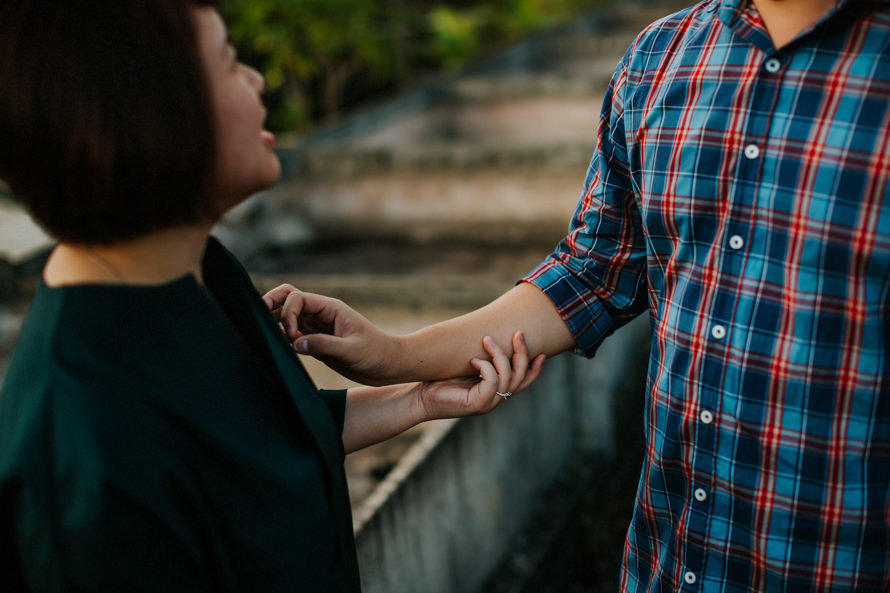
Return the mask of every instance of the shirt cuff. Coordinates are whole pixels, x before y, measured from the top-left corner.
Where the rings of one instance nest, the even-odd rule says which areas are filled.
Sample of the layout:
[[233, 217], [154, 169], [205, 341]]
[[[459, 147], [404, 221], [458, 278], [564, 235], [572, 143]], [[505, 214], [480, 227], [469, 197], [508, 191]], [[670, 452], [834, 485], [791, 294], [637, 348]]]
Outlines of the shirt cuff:
[[585, 285], [563, 262], [551, 256], [542, 262], [521, 280], [536, 286], [550, 298], [576, 341], [574, 352], [590, 358], [605, 338], [621, 325], [589, 286]]

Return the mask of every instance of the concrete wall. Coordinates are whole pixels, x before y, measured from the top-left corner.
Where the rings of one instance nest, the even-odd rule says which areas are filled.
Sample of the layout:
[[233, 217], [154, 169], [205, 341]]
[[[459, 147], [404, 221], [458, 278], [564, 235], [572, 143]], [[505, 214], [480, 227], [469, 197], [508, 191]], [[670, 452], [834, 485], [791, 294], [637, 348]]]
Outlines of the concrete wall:
[[[481, 591], [494, 572], [519, 551], [516, 538], [527, 529], [542, 496], [557, 483], [570, 479], [572, 468], [579, 458], [600, 457], [608, 463], [625, 440], [640, 436], [643, 417], [618, 413], [622, 406], [642, 399], [648, 340], [648, 320], [640, 318], [611, 337], [592, 361], [566, 354], [549, 361], [541, 378], [527, 391], [509, 400], [489, 415], [437, 424], [416, 444], [362, 506], [354, 510], [357, 544], [365, 593], [445, 593]], [[525, 566], [525, 573], [535, 573], [536, 566]], [[503, 575], [505, 582], [515, 576]]]

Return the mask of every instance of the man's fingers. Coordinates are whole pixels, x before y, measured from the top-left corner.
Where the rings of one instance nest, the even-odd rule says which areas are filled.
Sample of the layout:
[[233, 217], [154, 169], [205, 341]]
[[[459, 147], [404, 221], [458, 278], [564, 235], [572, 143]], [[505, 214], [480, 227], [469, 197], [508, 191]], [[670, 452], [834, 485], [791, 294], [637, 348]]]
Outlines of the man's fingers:
[[296, 339], [301, 336], [300, 318], [303, 308], [303, 293], [295, 290], [290, 293], [285, 299], [281, 307], [279, 314], [279, 321], [284, 328], [287, 336], [292, 340]]
[[268, 292], [263, 298], [266, 305], [272, 310], [283, 327], [289, 339], [294, 340], [307, 333], [333, 333], [340, 301], [320, 295], [300, 291], [288, 284], [284, 284]]
[[274, 311], [283, 306], [286, 300], [291, 293], [298, 290], [290, 284], [283, 284], [267, 292], [263, 297], [264, 302], [270, 310]]
[[350, 349], [348, 338], [342, 338], [323, 333], [312, 333], [303, 335], [294, 341], [293, 346], [297, 353], [309, 355], [337, 366], [341, 363], [350, 364], [347, 355]]

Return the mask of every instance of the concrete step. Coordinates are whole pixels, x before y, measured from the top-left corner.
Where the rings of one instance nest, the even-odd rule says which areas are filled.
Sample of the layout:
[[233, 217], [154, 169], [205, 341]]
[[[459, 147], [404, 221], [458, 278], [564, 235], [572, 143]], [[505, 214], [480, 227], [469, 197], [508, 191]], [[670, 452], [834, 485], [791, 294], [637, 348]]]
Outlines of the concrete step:
[[[338, 298], [362, 308], [374, 307], [416, 311], [427, 309], [472, 310], [490, 302], [511, 288], [549, 252], [543, 249], [515, 252], [507, 250], [494, 251], [467, 246], [459, 250], [442, 249], [438, 257], [428, 253], [426, 266], [420, 262], [426, 252], [407, 254], [393, 250], [386, 263], [370, 264], [360, 256], [339, 255], [334, 258], [293, 257], [273, 262], [274, 272], [256, 271], [264, 266], [254, 261], [246, 261], [253, 281], [261, 293], [287, 282], [307, 292], [314, 292]], [[382, 254], [386, 248], [376, 250]]]
[[596, 131], [604, 93], [615, 66], [637, 33], [647, 24], [686, 3], [673, 0], [650, 2], [632, 0], [602, 6], [585, 18], [517, 44], [458, 75], [432, 81], [390, 101], [293, 142], [283, 142], [279, 150], [285, 174], [280, 185], [258, 197], [230, 219], [229, 234], [239, 255], [248, 256], [270, 247], [279, 250], [301, 244], [347, 240], [427, 243], [468, 242], [488, 246], [552, 245], [563, 236], [575, 206], [596, 141]]
[[408, 171], [448, 171], [459, 176], [466, 170], [485, 168], [505, 169], [542, 168], [557, 166], [586, 164], [592, 152], [603, 94], [578, 94], [526, 95], [514, 90], [501, 98], [475, 102], [441, 103], [392, 121], [388, 125], [351, 139], [281, 147], [279, 151], [287, 181], [298, 179], [335, 179], [354, 178], [358, 175]]
[[581, 189], [586, 165], [578, 162], [573, 165], [540, 168], [530, 167], [511, 169], [483, 168], [453, 172], [443, 170], [391, 173], [381, 172], [334, 179], [292, 179], [250, 202], [230, 216], [231, 224], [222, 225], [218, 232], [237, 254], [246, 259], [265, 252], [281, 253], [318, 242], [323, 244], [358, 242], [364, 244], [443, 245], [464, 243], [483, 250], [552, 249], [565, 233]]

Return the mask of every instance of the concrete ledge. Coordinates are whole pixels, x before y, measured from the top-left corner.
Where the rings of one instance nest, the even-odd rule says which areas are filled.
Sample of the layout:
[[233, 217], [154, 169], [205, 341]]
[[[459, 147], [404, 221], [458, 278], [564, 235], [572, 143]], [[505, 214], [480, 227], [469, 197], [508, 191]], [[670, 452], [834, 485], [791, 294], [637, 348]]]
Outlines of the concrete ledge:
[[478, 590], [496, 561], [508, 552], [510, 538], [519, 531], [541, 484], [549, 483], [563, 464], [557, 461], [570, 455], [575, 439], [571, 430], [558, 430], [557, 438], [543, 444], [540, 433], [546, 430], [537, 419], [545, 416], [554, 425], [571, 427], [572, 406], [565, 400], [569, 393], [554, 391], [559, 378], [565, 374], [568, 358], [551, 361], [551, 367], [536, 389], [522, 394], [487, 416], [459, 421], [431, 445], [419, 442], [418, 447], [428, 447], [422, 462], [414, 464], [408, 477], [399, 468], [377, 488], [385, 495], [385, 502], [379, 502], [375, 493], [370, 496], [375, 505], [373, 514], [367, 519], [365, 509], [358, 509], [357, 515], [361, 520], [356, 536], [364, 591], [368, 593], [422, 591], [429, 593]]

